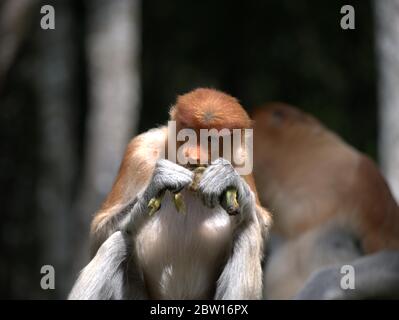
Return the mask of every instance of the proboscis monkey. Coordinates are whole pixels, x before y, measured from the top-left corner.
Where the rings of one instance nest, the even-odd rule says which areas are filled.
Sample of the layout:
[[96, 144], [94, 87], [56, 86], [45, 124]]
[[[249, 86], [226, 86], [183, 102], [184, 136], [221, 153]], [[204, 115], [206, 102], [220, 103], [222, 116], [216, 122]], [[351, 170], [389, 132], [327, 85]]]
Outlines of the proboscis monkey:
[[[199, 138], [189, 145], [169, 134], [166, 126], [139, 135], [130, 142], [113, 187], [100, 210], [94, 217], [91, 230], [93, 259], [81, 273], [69, 297], [73, 299], [108, 299], [112, 298], [129, 299], [258, 299], [262, 297], [262, 268], [263, 244], [270, 221], [269, 213], [259, 205], [255, 185], [251, 173], [241, 176], [237, 171], [236, 158], [221, 158], [221, 150], [215, 155], [207, 144], [202, 143]], [[200, 88], [179, 97], [170, 112], [171, 120], [175, 121], [177, 133], [184, 129], [199, 134], [201, 129], [215, 129], [218, 133], [225, 129], [221, 135], [214, 136], [215, 132], [208, 138], [212, 141], [217, 140], [216, 145], [224, 145], [223, 137], [230, 137], [235, 129], [242, 131], [252, 126], [250, 118], [235, 98], [216, 90]], [[242, 139], [237, 145], [227, 138], [232, 155], [237, 155], [240, 160], [246, 157], [248, 151]], [[232, 187], [236, 194], [234, 215], [227, 214], [223, 202]], [[171, 142], [176, 143], [177, 151], [168, 149]], [[208, 155], [208, 162], [204, 164], [200, 161], [204, 155]], [[201, 173], [198, 178], [195, 172], [201, 162]], [[190, 162], [179, 162], [182, 157]], [[169, 161], [175, 157], [177, 161]]]
[[[260, 199], [268, 206], [273, 215], [274, 234], [287, 241], [271, 254], [265, 274], [265, 294], [267, 298], [286, 299], [294, 297], [303, 286], [311, 273], [325, 266], [341, 266], [346, 263], [361, 266], [362, 274], [359, 279], [381, 278], [392, 279], [389, 275], [399, 274], [398, 263], [394, 264], [385, 259], [398, 260], [393, 253], [377, 255], [356, 263], [358, 257], [378, 252], [385, 249], [399, 249], [399, 209], [386, 183], [376, 166], [370, 159], [353, 148], [311, 116], [291, 106], [280, 103], [273, 103], [255, 110], [253, 115], [254, 123], [254, 171]], [[318, 298], [329, 297], [328, 293], [319, 297], [304, 294], [319, 292], [312, 287], [298, 297]], [[364, 265], [369, 265], [372, 270], [379, 269], [381, 273], [366, 275]], [[368, 289], [364, 289], [358, 297], [363, 299]], [[310, 284], [317, 285], [316, 281], [321, 279], [321, 273]], [[364, 288], [373, 284], [359, 283]], [[329, 274], [334, 278], [343, 274]], [[385, 265], [386, 269], [376, 267]], [[399, 293], [399, 284], [395, 294]]]

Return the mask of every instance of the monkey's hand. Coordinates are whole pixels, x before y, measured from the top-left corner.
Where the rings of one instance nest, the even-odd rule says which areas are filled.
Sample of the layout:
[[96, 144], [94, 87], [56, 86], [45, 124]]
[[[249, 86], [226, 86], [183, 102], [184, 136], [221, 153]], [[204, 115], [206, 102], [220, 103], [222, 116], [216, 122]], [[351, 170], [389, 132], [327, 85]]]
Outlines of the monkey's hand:
[[158, 160], [154, 170], [152, 178], [143, 196], [144, 200], [147, 204], [152, 199], [157, 197], [161, 193], [167, 190], [175, 194], [182, 190], [185, 187], [191, 184], [193, 179], [193, 172], [177, 164], [165, 159]]
[[143, 217], [152, 214], [160, 208], [163, 195], [166, 190], [176, 194], [185, 187], [191, 184], [193, 179], [193, 172], [177, 164], [165, 159], [160, 159], [157, 162], [151, 179], [146, 189], [138, 195], [134, 202], [127, 208], [128, 213], [122, 221], [119, 229], [131, 231], [139, 226], [143, 220]]
[[212, 208], [219, 204], [223, 205], [226, 202], [234, 208], [233, 212], [228, 212], [231, 214], [243, 213], [243, 208], [253, 201], [252, 193], [248, 185], [240, 176], [228, 160], [221, 158], [219, 158], [212, 163], [209, 167], [207, 167], [200, 181], [198, 190], [201, 198], [206, 206]]

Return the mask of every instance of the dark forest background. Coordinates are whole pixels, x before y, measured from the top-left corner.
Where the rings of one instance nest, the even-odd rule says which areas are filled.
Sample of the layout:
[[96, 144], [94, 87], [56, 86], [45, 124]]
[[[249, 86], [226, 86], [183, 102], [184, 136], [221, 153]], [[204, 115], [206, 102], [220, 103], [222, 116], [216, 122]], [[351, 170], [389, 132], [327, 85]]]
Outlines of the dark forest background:
[[[238, 98], [248, 111], [265, 102], [278, 100], [290, 103], [314, 114], [351, 144], [378, 161], [377, 70], [374, 9], [371, 1], [274, 0], [270, 1], [127, 1], [123, 0], [51, 1], [4, 0], [0, 2], [0, 197], [1, 204], [0, 245], [0, 298], [65, 298], [78, 272], [87, 261], [88, 224], [110, 187], [126, 144], [135, 134], [164, 123], [168, 116], [168, 110], [178, 95], [200, 86], [213, 87], [227, 92]], [[56, 273], [56, 290], [40, 289], [40, 267], [46, 264], [54, 265]], [[343, 30], [340, 26], [342, 4], [354, 5], [356, 16], [356, 30]], [[40, 29], [41, 5], [54, 5], [56, 26], [55, 30]], [[109, 67], [100, 69], [106, 63]]]

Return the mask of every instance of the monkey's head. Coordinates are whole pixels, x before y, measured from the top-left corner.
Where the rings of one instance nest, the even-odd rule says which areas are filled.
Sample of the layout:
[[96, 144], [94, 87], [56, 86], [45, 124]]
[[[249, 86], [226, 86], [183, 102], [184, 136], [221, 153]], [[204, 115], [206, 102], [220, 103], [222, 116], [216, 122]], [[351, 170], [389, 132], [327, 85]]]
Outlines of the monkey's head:
[[253, 112], [254, 128], [254, 150], [259, 149], [259, 153], [269, 156], [273, 156], [271, 150], [276, 157], [280, 157], [284, 155], [294, 154], [296, 149], [300, 149], [301, 151], [313, 141], [318, 139], [319, 135], [325, 130], [320, 122], [312, 116], [294, 107], [284, 103], [277, 102], [273, 102], [258, 108]]
[[333, 135], [319, 121], [312, 116], [294, 107], [287, 104], [274, 102], [255, 109], [253, 113], [254, 127], [254, 168], [255, 176], [258, 181], [259, 189], [264, 190], [269, 193], [274, 193], [277, 186], [283, 183], [289, 183], [305, 172], [308, 172], [308, 167], [312, 167], [315, 172], [320, 166], [319, 161], [321, 157], [314, 157], [315, 153], [320, 151], [319, 145], [325, 145], [325, 137]]
[[182, 128], [203, 129], [215, 129], [220, 130], [224, 128], [231, 129], [236, 129], [251, 128], [251, 121], [247, 113], [239, 103], [237, 99], [227, 94], [217, 90], [206, 88], [198, 88], [186, 94], [178, 96], [176, 104], [172, 108], [170, 112], [171, 120], [175, 120]]
[[287, 143], [291, 140], [293, 136], [297, 136], [300, 134], [306, 136], [310, 135], [310, 140], [313, 133], [321, 129], [322, 125], [316, 118], [290, 105], [279, 102], [273, 102], [257, 108], [253, 113], [254, 125], [255, 133], [267, 139], [274, 140], [288, 140]]
[[[211, 158], [211, 150], [210, 146], [213, 139], [217, 139], [219, 148], [219, 152], [217, 156], [222, 156], [224, 137], [229, 135], [231, 139], [233, 129], [242, 129], [251, 128], [252, 122], [248, 115], [236, 98], [217, 90], [205, 88], [199, 88], [183, 95], [178, 96], [176, 103], [170, 110], [170, 119], [176, 121], [176, 130], [178, 134], [182, 129], [192, 129], [197, 134], [197, 140], [195, 144], [187, 145], [182, 141], [177, 141], [177, 148], [183, 145], [185, 157], [195, 160], [199, 160], [202, 152], [208, 153], [208, 159], [213, 160], [214, 156]], [[206, 130], [216, 129], [217, 133], [209, 136], [206, 143], [201, 142], [201, 129], [208, 129]]]

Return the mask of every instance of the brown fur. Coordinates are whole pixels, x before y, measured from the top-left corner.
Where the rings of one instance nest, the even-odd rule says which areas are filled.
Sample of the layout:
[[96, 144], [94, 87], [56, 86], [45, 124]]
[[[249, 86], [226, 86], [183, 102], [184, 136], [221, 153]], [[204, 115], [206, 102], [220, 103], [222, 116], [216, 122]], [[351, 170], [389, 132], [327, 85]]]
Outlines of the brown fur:
[[[96, 214], [91, 224], [92, 246], [92, 255], [96, 252], [99, 247], [115, 228], [115, 219], [119, 211], [136, 196], [138, 192], [146, 187], [152, 175], [156, 161], [160, 156], [163, 149], [167, 144], [167, 127], [153, 129], [134, 138], [128, 146], [112, 189], [101, 208]], [[218, 129], [225, 128], [231, 129], [240, 128], [251, 128], [250, 118], [235, 98], [216, 90], [199, 88], [189, 93], [178, 97], [176, 105], [170, 110], [171, 120], [177, 120], [177, 129], [186, 128], [198, 129], [203, 128], [214, 128]], [[260, 206], [253, 177], [249, 175], [244, 177], [256, 196], [258, 213], [266, 225], [270, 225], [270, 217], [268, 212]]]
[[347, 144], [343, 140], [323, 126], [318, 120], [290, 106], [278, 102], [258, 109], [254, 114], [255, 125], [254, 129], [255, 175], [261, 198], [275, 213], [275, 228], [283, 237], [293, 238], [337, 216], [359, 233], [366, 253], [386, 248], [399, 248], [399, 209], [385, 181], [375, 165], [370, 159]]
[[[254, 116], [254, 172], [261, 202], [266, 204], [273, 214], [274, 222], [274, 232], [287, 241], [272, 255], [265, 274], [265, 294], [267, 298], [278, 299], [292, 298], [302, 287], [312, 272], [326, 265], [347, 263], [361, 253], [372, 253], [386, 248], [399, 249], [399, 209], [385, 181], [373, 161], [347, 144], [338, 136], [326, 128], [315, 118], [291, 106], [280, 103], [273, 103], [255, 110]], [[344, 234], [346, 232], [359, 240], [361, 249], [355, 253], [348, 243], [348, 251], [343, 253], [339, 246], [323, 247], [319, 242], [324, 234], [327, 239], [335, 228]], [[338, 235], [335, 241], [344, 241], [345, 237]]]
[[203, 129], [214, 128], [219, 130], [223, 128], [234, 129], [238, 129], [251, 128], [251, 121], [248, 115], [236, 99], [222, 92], [216, 90], [204, 88], [199, 88], [187, 94], [178, 97], [176, 105], [170, 111], [171, 119], [180, 123], [183, 128]]
[[167, 132], [166, 126], [161, 128], [151, 130], [132, 139], [128, 146], [121, 164], [118, 174], [111, 190], [102, 206], [93, 219], [91, 226], [91, 237], [92, 255], [94, 255], [100, 246], [110, 235], [114, 231], [115, 225], [114, 219], [121, 210], [126, 205], [135, 198], [139, 191], [146, 187], [149, 182], [157, 160], [160, 156], [166, 142]]

